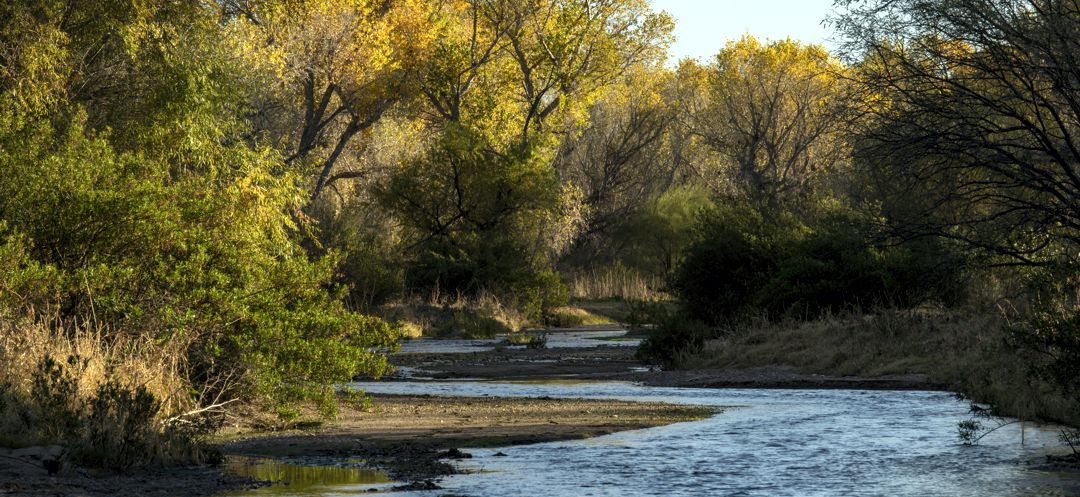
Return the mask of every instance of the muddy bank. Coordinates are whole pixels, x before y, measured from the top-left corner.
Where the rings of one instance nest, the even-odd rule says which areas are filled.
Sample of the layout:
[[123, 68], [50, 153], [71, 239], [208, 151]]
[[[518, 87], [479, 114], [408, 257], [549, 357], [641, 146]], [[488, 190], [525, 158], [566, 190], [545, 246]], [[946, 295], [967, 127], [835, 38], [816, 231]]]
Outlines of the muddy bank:
[[559, 378], [638, 382], [651, 386], [703, 388], [848, 389], [883, 390], [948, 390], [948, 385], [933, 382], [924, 374], [890, 375], [870, 378], [834, 376], [802, 373], [791, 366], [663, 371], [656, 368], [647, 368], [634, 358], [636, 348], [601, 346], [592, 348], [574, 348], [535, 350], [501, 350], [456, 354], [398, 354], [391, 359], [396, 365], [406, 367], [409, 374], [436, 379], [452, 379], [513, 380]]
[[220, 448], [227, 454], [257, 457], [291, 458], [326, 457], [361, 459], [387, 470], [392, 478], [403, 481], [425, 481], [453, 473], [453, 468], [446, 460], [465, 457], [469, 447], [497, 447], [586, 438], [627, 430], [639, 429], [704, 418], [717, 412], [715, 408], [603, 400], [535, 398], [466, 398], [419, 396], [375, 395], [373, 399], [375, 406], [371, 411], [344, 409], [336, 420], [314, 430], [267, 434], [235, 435], [236, 439], [223, 443]]
[[144, 496], [191, 497], [211, 496], [226, 490], [255, 486], [254, 479], [224, 474], [218, 467], [206, 466], [199, 467], [151, 469], [120, 473], [85, 469], [66, 465], [56, 474], [49, 474], [40, 461], [33, 458], [11, 457], [5, 455], [0, 458], [0, 494], [23, 497], [140, 497]]
[[[362, 460], [364, 465], [385, 469], [394, 480], [418, 484], [420, 489], [455, 471], [449, 461], [468, 457], [469, 447], [501, 447], [553, 441], [588, 438], [617, 432], [701, 419], [717, 412], [715, 408], [602, 400], [534, 398], [454, 398], [450, 397], [375, 395], [371, 411], [343, 407], [338, 418], [311, 429], [269, 433], [242, 428], [224, 435], [231, 439], [217, 445], [227, 455], [284, 458], [296, 463], [325, 464], [329, 461]], [[0, 495], [36, 497], [168, 496], [175, 497], [210, 496], [235, 489], [259, 485], [254, 479], [226, 474], [221, 467], [165, 468], [133, 471], [125, 474], [89, 470], [65, 464], [58, 474], [49, 474], [40, 457], [3, 455], [0, 459]]]

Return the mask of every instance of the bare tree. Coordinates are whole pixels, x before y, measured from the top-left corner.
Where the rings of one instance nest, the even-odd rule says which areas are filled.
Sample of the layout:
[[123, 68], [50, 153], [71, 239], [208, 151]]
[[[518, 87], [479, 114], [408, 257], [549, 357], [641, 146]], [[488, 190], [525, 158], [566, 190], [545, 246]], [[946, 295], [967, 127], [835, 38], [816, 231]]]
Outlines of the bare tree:
[[903, 233], [910, 237], [932, 235], [952, 238], [1006, 257], [1009, 264], [1041, 264], [1080, 243], [1080, 13], [1080, 3], [1075, 0], [880, 0], [865, 2], [843, 2], [847, 9], [833, 21], [848, 40], [846, 54], [861, 61], [854, 77], [864, 91], [859, 101], [868, 119], [861, 131], [858, 159], [879, 188], [887, 191], [894, 214], [903, 218]]

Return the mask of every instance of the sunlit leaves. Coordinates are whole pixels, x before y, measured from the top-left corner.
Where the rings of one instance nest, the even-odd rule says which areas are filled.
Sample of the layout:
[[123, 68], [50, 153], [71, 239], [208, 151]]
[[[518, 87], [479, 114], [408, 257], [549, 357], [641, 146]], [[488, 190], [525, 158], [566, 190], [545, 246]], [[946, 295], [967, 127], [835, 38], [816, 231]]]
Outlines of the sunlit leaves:
[[838, 165], [846, 158], [845, 144], [840, 133], [847, 107], [842, 78], [844, 68], [821, 47], [787, 40], [763, 44], [748, 36], [725, 46], [712, 65], [702, 71], [685, 66], [679, 71], [687, 80], [706, 84], [690, 109], [693, 129], [706, 145], [721, 156], [727, 171], [717, 172], [731, 179], [737, 194], [760, 204], [773, 206], [792, 201], [805, 194], [814, 178]]
[[[6, 270], [0, 276], [0, 287], [17, 295], [3, 295], [5, 310], [56, 309], [65, 320], [97, 319], [109, 332], [142, 335], [187, 351], [181, 359], [196, 390], [208, 395], [239, 396], [277, 406], [323, 395], [328, 383], [349, 379], [359, 372], [379, 374], [387, 368], [378, 350], [393, 342], [395, 332], [382, 321], [348, 312], [332, 282], [337, 256], [312, 258], [299, 243], [295, 213], [307, 199], [295, 173], [287, 172], [281, 152], [250, 141], [243, 85], [253, 66], [235, 56], [238, 40], [223, 26], [217, 10], [198, 3], [144, 2], [113, 10], [94, 10], [108, 3], [86, 3], [64, 12], [77, 23], [68, 24], [48, 5], [20, 11], [0, 24], [4, 50], [0, 74], [0, 100], [15, 103], [0, 109], [0, 263]], [[28, 292], [28, 281], [39, 287]]]

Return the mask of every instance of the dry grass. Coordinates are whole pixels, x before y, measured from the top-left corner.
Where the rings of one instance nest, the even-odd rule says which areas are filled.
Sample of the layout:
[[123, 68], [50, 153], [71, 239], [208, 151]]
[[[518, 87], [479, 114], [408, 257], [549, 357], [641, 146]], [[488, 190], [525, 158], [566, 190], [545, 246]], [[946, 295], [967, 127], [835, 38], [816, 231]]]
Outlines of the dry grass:
[[184, 344], [174, 342], [158, 343], [149, 339], [109, 333], [101, 326], [85, 323], [66, 325], [56, 318], [28, 313], [16, 316], [0, 314], [0, 445], [12, 447], [58, 443], [69, 448], [73, 456], [82, 463], [120, 469], [140, 465], [201, 462], [207, 454], [196, 438], [206, 429], [199, 423], [207, 418], [184, 415], [196, 409], [183, 370]]
[[585, 309], [575, 306], [565, 306], [556, 308], [552, 310], [552, 324], [557, 327], [569, 327], [611, 324], [616, 321], [608, 317], [592, 313]]
[[1014, 416], [1076, 422], [1075, 414], [1066, 400], [1050, 386], [1031, 377], [1028, 367], [1039, 359], [1009, 344], [1005, 318], [995, 312], [918, 309], [914, 310], [888, 310], [870, 314], [852, 314], [825, 317], [811, 321], [762, 322], [730, 331], [726, 338], [709, 341], [701, 352], [681, 356], [677, 364], [682, 369], [735, 368], [781, 365], [795, 366], [803, 373], [871, 377], [892, 374], [925, 374], [933, 381], [949, 386], [978, 400], [993, 403], [1004, 412]]
[[459, 295], [452, 299], [441, 297], [405, 299], [382, 306], [379, 311], [383, 318], [397, 322], [407, 329], [411, 337], [424, 336], [489, 337], [521, 330], [526, 324], [526, 319], [514, 308], [504, 304], [492, 294], [486, 292], [472, 298]]
[[184, 343], [172, 342], [160, 345], [147, 338], [124, 335], [108, 337], [103, 327], [87, 323], [66, 326], [54, 317], [42, 317], [31, 312], [23, 316], [11, 317], [0, 315], [0, 384], [9, 385], [17, 391], [29, 392], [32, 376], [45, 356], [61, 361], [73, 356], [82, 360], [82, 366], [76, 370], [80, 396], [88, 398], [110, 379], [130, 388], [144, 387], [162, 402], [162, 413], [169, 416], [193, 408], [187, 395], [188, 385], [181, 374]]
[[614, 265], [581, 272], [574, 275], [570, 284], [570, 293], [572, 299], [589, 300], [619, 299], [628, 300], [660, 300], [667, 299], [668, 295], [661, 291], [664, 283], [662, 278], [646, 276], [636, 270], [620, 265]]

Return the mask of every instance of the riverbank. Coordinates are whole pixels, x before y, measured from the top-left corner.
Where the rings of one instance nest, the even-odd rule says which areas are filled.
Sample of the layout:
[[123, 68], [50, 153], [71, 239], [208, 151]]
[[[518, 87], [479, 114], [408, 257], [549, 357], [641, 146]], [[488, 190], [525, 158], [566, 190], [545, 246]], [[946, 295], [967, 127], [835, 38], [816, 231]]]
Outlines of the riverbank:
[[270, 433], [249, 432], [242, 429], [225, 435], [231, 439], [219, 445], [225, 454], [253, 457], [295, 458], [328, 456], [366, 460], [388, 471], [392, 479], [411, 482], [432, 480], [455, 472], [446, 459], [462, 458], [461, 449], [480, 447], [492, 448], [595, 437], [621, 431], [640, 429], [705, 418], [718, 412], [716, 408], [606, 400], [537, 398], [470, 398], [404, 395], [372, 395], [372, 409], [343, 408], [337, 419], [312, 429]]
[[[102, 470], [94, 470], [66, 465], [60, 468], [58, 474], [50, 474], [43, 466], [41, 458], [24, 454], [28, 449], [0, 452], [0, 495], [24, 497], [138, 497], [151, 496], [174, 497], [198, 497], [211, 496], [228, 490], [255, 486], [260, 483], [251, 478], [223, 473], [219, 466], [152, 468], [120, 473]], [[32, 452], [40, 452], [43, 448], [28, 448]]]
[[[536, 398], [465, 398], [425, 396], [373, 395], [371, 409], [358, 409], [343, 404], [336, 420], [311, 424], [305, 429], [269, 432], [244, 424], [224, 430], [215, 445], [227, 456], [288, 458], [292, 461], [339, 459], [363, 460], [373, 467], [387, 471], [392, 479], [413, 484], [417, 488], [435, 488], [437, 479], [456, 472], [448, 460], [469, 456], [461, 450], [480, 446], [489, 448], [578, 439], [701, 419], [718, 412], [717, 408], [605, 400]], [[53, 476], [43, 467], [41, 457], [0, 457], [0, 494], [33, 497], [72, 497], [139, 496], [202, 497], [261, 484], [250, 478], [227, 474], [220, 467], [166, 468], [133, 471], [125, 474], [94, 472], [69, 466]]]
[[792, 365], [767, 363], [734, 367], [708, 367], [680, 370], [664, 370], [644, 366], [635, 357], [636, 347], [601, 346], [593, 347], [546, 349], [509, 349], [462, 353], [401, 354], [393, 357], [393, 362], [415, 376], [434, 379], [532, 380], [568, 378], [583, 380], [636, 382], [651, 386], [698, 388], [846, 389], [879, 390], [947, 390], [950, 385], [933, 379], [927, 374], [899, 372], [873, 376], [819, 374], [804, 371]]
[[[330, 460], [357, 461], [386, 471], [392, 479], [430, 489], [440, 477], [453, 473], [452, 459], [467, 456], [470, 448], [510, 446], [578, 439], [705, 418], [717, 412], [717, 408], [620, 401], [557, 398], [455, 397], [373, 394], [370, 410], [343, 405], [335, 421], [305, 423], [305, 429], [266, 432], [255, 417], [245, 417], [220, 434], [216, 444], [225, 455], [280, 459], [318, 465]], [[415, 353], [394, 355], [391, 360], [401, 369], [397, 381], [417, 378], [542, 383], [573, 381], [621, 381], [661, 387], [898, 390], [947, 390], [949, 386], [926, 374], [892, 372], [872, 376], [815, 374], [804, 368], [768, 362], [779, 356], [749, 356], [758, 362], [727, 362], [721, 367], [716, 343], [709, 346], [709, 362], [692, 369], [663, 371], [641, 365], [634, 357], [636, 348], [596, 339], [597, 346], [532, 349], [501, 346], [467, 353]], [[207, 496], [255, 484], [252, 479], [223, 474], [221, 468], [173, 468], [118, 475], [71, 470], [50, 477], [43, 468], [0, 458], [0, 494], [38, 496], [174, 495], [181, 497]], [[434, 341], [433, 350], [462, 348], [449, 342]], [[748, 340], [739, 347], [767, 346], [777, 342]], [[737, 355], [735, 347], [725, 352]]]

